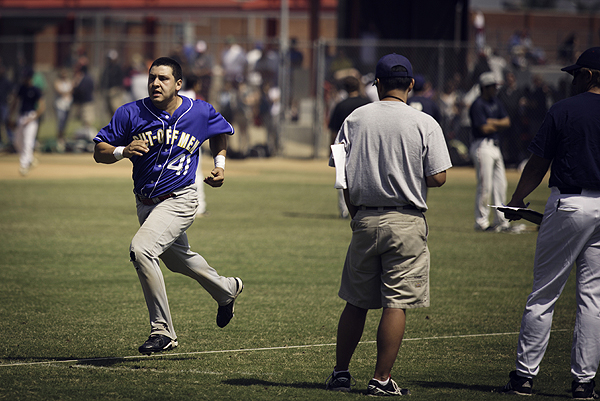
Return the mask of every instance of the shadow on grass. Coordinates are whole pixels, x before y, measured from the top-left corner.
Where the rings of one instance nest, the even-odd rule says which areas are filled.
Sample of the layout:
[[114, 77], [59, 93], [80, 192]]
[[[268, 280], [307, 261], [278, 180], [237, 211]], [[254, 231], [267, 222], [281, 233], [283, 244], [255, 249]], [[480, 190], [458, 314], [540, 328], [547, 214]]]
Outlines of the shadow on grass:
[[291, 383], [280, 383], [250, 378], [240, 378], [238, 379], [229, 379], [222, 382], [225, 384], [236, 386], [253, 386], [276, 387], [287, 387], [303, 389], [325, 389], [325, 383], [311, 383], [307, 382]]
[[[302, 389], [325, 389], [324, 383], [311, 383], [307, 382], [289, 383], [281, 383], [251, 378], [239, 378], [237, 379], [229, 379], [222, 382], [225, 384], [236, 386], [242, 386], [246, 387], [251, 386], [276, 387], [286, 387]], [[476, 393], [492, 393], [500, 386], [476, 385], [470, 385], [453, 382], [435, 382], [411, 381], [410, 383], [425, 389], [438, 390], [446, 390], [450, 389], [459, 390], [467, 390]], [[536, 396], [558, 398], [571, 398], [569, 394], [559, 395], [533, 391]], [[350, 393], [359, 393], [366, 394], [366, 391], [353, 389]], [[408, 386], [409, 390], [412, 387]]]
[[326, 220], [341, 220], [337, 215], [329, 213], [311, 213], [289, 212], [283, 212], [283, 216], [291, 218], [311, 219]]
[[476, 385], [469, 385], [461, 383], [451, 382], [440, 382], [432, 381], [434, 382], [422, 381], [411, 381], [411, 383], [424, 388], [433, 389], [459, 389], [475, 391], [482, 392], [491, 392], [500, 386]]
[[4, 364], [21, 364], [26, 365], [52, 363], [64, 363], [69, 362], [76, 365], [86, 365], [100, 367], [109, 367], [120, 363], [139, 362], [147, 361], [153, 359], [158, 360], [166, 357], [170, 360], [182, 360], [184, 361], [194, 359], [194, 357], [185, 356], [173, 357], [169, 354], [154, 354], [156, 355], [146, 356], [141, 355], [139, 356], [117, 357], [91, 357], [87, 358], [67, 357], [46, 358], [26, 357], [12, 357], [0, 358], [4, 361]]
[[[432, 389], [450, 389], [467, 390], [475, 392], [491, 393], [495, 393], [501, 386], [477, 385], [469, 385], [460, 383], [452, 382], [436, 382], [414, 381], [409, 382], [423, 388]], [[533, 395], [538, 396], [556, 398], [571, 398], [570, 390], [567, 392], [568, 394], [559, 395], [547, 393], [541, 391], [537, 392], [534, 388]]]
[[546, 397], [555, 399], [558, 398], [563, 398], [572, 399], [571, 391], [569, 390], [565, 390], [565, 394], [559, 395], [541, 392], [538, 392], [534, 390], [533, 395], [537, 397]]
[[173, 356], [172, 354], [164, 353], [159, 354], [155, 354], [147, 356], [143, 356], [113, 357], [98, 358], [78, 359], [76, 364], [104, 367], [109, 367], [120, 363], [141, 362], [152, 360], [160, 360], [167, 359], [170, 361], [183, 361], [196, 360], [197, 358], [193, 356]]

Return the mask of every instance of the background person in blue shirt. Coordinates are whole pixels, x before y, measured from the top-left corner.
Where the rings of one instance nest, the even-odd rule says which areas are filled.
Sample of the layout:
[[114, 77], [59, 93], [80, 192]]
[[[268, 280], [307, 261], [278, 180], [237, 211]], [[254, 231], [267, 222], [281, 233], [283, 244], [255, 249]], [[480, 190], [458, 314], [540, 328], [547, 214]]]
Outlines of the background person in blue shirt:
[[[336, 105], [333, 110], [328, 125], [331, 136], [331, 145], [335, 142], [336, 137], [346, 118], [357, 108], [365, 105], [371, 103], [370, 99], [362, 95], [361, 86], [361, 81], [356, 77], [351, 75], [346, 77], [342, 80], [342, 85], [348, 96]], [[346, 204], [342, 190], [338, 188], [338, 205], [339, 217], [345, 219], [349, 217], [349, 213]]]
[[427, 80], [421, 75], [416, 74], [415, 77], [415, 83], [412, 96], [407, 99], [407, 104], [416, 109], [422, 111], [431, 116], [439, 123], [441, 123], [441, 114], [438, 106], [436, 102], [429, 94], [432, 92], [431, 87]]
[[19, 155], [19, 173], [24, 176], [27, 175], [30, 169], [35, 163], [34, 152], [39, 124], [40, 118], [46, 109], [45, 100], [42, 91], [33, 84], [34, 71], [28, 68], [23, 75], [23, 79], [11, 106], [11, 110], [9, 115], [18, 115], [17, 120], [10, 123], [11, 128], [14, 128], [14, 142], [15, 148]]

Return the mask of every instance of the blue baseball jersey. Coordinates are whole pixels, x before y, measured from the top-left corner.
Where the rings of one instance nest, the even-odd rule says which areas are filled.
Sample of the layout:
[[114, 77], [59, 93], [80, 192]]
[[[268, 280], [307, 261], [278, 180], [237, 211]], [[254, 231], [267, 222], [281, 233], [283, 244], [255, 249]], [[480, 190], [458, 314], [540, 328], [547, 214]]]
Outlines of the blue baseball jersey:
[[234, 128], [210, 104], [200, 100], [192, 100], [182, 95], [183, 102], [176, 110], [172, 116], [154, 106], [150, 99], [146, 98], [125, 104], [117, 109], [109, 124], [100, 130], [94, 139], [95, 143], [104, 142], [114, 146], [126, 146], [134, 140], [148, 140], [149, 151], [144, 155], [130, 157], [133, 167], [134, 193], [151, 198], [170, 193], [175, 190], [195, 183], [196, 172], [198, 166], [200, 147], [204, 141], [220, 134], [234, 135]]

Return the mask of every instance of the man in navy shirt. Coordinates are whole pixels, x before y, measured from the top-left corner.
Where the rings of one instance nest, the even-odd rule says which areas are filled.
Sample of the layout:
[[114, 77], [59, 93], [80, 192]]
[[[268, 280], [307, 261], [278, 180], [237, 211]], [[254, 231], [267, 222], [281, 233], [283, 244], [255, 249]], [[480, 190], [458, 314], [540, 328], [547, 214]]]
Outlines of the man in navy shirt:
[[[333, 144], [337, 135], [345, 120], [354, 110], [371, 102], [369, 99], [361, 94], [361, 83], [357, 77], [353, 76], [348, 76], [343, 79], [343, 89], [347, 92], [348, 97], [338, 103], [334, 108], [330, 118], [328, 126], [331, 136], [331, 144]], [[338, 188], [338, 204], [339, 216], [344, 219], [348, 218], [349, 214], [342, 190]]]
[[95, 144], [94, 159], [99, 163], [111, 164], [128, 157], [133, 165], [134, 191], [140, 228], [130, 244], [130, 258], [138, 274], [149, 311], [151, 330], [150, 338], [138, 349], [140, 353], [149, 354], [175, 348], [178, 344], [169, 307], [164, 280], [159, 264], [159, 257], [168, 269], [195, 279], [218, 302], [217, 325], [224, 328], [233, 316], [235, 300], [244, 287], [240, 278], [220, 276], [201, 255], [191, 251], [186, 232], [193, 222], [198, 206], [197, 190], [195, 182], [201, 144], [208, 138], [216, 166], [204, 181], [213, 188], [223, 186], [227, 137], [234, 133], [233, 127], [209, 104], [201, 100], [194, 100], [177, 95], [182, 85], [182, 69], [174, 59], [163, 57], [154, 61], [149, 71], [148, 88], [149, 97], [126, 104], [117, 109], [110, 123], [100, 131], [94, 139]]
[[482, 73], [479, 80], [482, 95], [476, 99], [471, 106], [469, 113], [471, 121], [473, 140], [470, 149], [470, 154], [475, 168], [477, 179], [477, 187], [475, 203], [475, 230], [482, 231], [510, 231], [510, 224], [501, 212], [494, 210], [494, 219], [491, 226], [489, 220], [490, 209], [488, 205], [501, 205], [505, 203], [507, 185], [504, 162], [499, 143], [500, 132], [510, 127], [510, 119], [502, 104], [497, 97], [497, 83], [494, 74], [490, 72]]
[[[558, 102], [550, 108], [538, 132], [528, 148], [532, 155], [524, 169], [516, 189], [508, 206], [525, 207], [524, 200], [541, 182], [552, 164], [549, 185], [551, 189], [538, 235], [534, 264], [533, 289], [527, 300], [521, 323], [515, 370], [510, 373], [510, 382], [498, 391], [510, 394], [531, 395], [533, 379], [537, 374], [549, 341], [554, 307], [565, 285], [574, 264], [576, 265], [577, 308], [571, 356], [572, 394], [574, 399], [600, 399], [594, 388], [594, 379], [600, 360], [600, 238], [600, 46], [585, 50], [575, 64], [561, 69], [571, 74], [576, 95]], [[516, 215], [506, 214], [509, 219], [519, 219]]]
[[35, 160], [34, 153], [36, 138], [39, 126], [39, 120], [45, 109], [45, 102], [42, 91], [33, 84], [33, 79], [34, 71], [29, 69], [24, 73], [22, 83], [18, 90], [17, 95], [11, 106], [11, 111], [9, 115], [18, 115], [17, 121], [10, 124], [15, 127], [14, 134], [14, 142], [15, 148], [19, 155], [19, 173], [24, 176], [27, 175]]
[[426, 95], [426, 84], [428, 84], [425, 78], [421, 75], [415, 75], [415, 84], [413, 90], [413, 96], [409, 97], [407, 101], [407, 104], [416, 109], [422, 111], [431, 116], [439, 123], [441, 122], [441, 116], [439, 108], [434, 99]]

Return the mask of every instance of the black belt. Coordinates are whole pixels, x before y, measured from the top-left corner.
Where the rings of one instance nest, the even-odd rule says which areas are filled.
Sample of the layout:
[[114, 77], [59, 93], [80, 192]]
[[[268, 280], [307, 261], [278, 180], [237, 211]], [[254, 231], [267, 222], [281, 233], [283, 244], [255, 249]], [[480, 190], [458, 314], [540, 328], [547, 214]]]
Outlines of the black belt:
[[582, 193], [582, 188], [578, 187], [564, 187], [560, 188], [561, 187], [558, 188], [561, 194], [578, 194], [578, 195]]
[[137, 199], [142, 203], [145, 205], [150, 206], [157, 204], [167, 199], [176, 197], [176, 193], [170, 193], [168, 194], [167, 194], [152, 198], [147, 198], [136, 194]]
[[492, 141], [495, 146], [499, 146], [500, 142], [499, 139], [492, 138], [488, 137], [479, 137], [474, 139], [485, 140]]
[[381, 207], [373, 206], [360, 206], [359, 208], [362, 210], [375, 210], [382, 211], [403, 210], [419, 210], [416, 206], [412, 205], [404, 205], [402, 206], [379, 206]]

